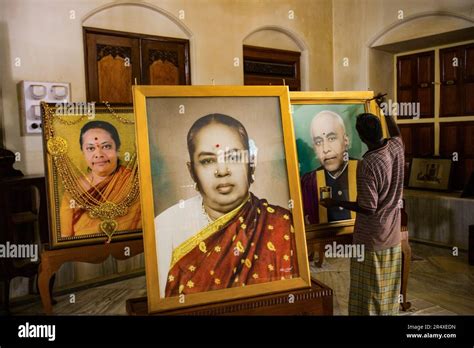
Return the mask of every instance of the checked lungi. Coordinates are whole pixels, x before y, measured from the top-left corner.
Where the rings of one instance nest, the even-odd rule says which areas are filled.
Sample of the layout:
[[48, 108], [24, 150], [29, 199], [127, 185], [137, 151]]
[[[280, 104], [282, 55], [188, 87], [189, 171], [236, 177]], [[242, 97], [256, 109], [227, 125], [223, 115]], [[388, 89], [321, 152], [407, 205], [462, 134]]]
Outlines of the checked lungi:
[[351, 258], [351, 267], [350, 271], [351, 275], [349, 301], [349, 315], [398, 315], [399, 309], [399, 300], [401, 281], [401, 268], [402, 262], [401, 245], [379, 251], [365, 251], [364, 260], [360, 262], [355, 258]]

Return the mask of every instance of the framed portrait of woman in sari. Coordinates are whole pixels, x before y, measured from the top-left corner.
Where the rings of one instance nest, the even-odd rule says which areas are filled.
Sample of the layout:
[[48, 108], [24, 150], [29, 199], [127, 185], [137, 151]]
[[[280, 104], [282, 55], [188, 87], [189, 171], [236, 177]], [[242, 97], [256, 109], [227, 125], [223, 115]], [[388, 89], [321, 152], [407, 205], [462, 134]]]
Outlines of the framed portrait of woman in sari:
[[302, 288], [310, 287], [310, 280], [296, 161], [296, 150], [289, 109], [288, 87], [216, 86], [135, 86], [134, 93], [140, 172], [140, 183], [143, 212], [148, 304], [149, 312], [159, 312], [177, 308]]
[[[361, 160], [367, 148], [360, 138], [356, 129], [356, 120], [358, 115], [364, 113], [372, 113], [380, 117], [380, 111], [375, 101], [373, 92], [291, 92], [290, 96], [296, 143], [305, 224], [307, 231], [320, 230], [337, 230], [341, 232], [352, 231], [355, 220], [355, 213], [340, 207], [325, 208], [318, 202], [324, 198], [337, 198], [338, 200], [355, 201], [357, 196], [356, 174], [358, 161]], [[380, 119], [384, 125], [384, 118]], [[384, 126], [384, 137], [386, 135]]]
[[133, 106], [129, 104], [87, 103], [50, 104], [42, 103], [43, 134], [47, 188], [49, 205], [50, 237], [50, 247], [55, 248], [109, 242], [117, 240], [141, 238], [141, 211], [138, 178], [138, 165], [135, 142], [135, 131]]

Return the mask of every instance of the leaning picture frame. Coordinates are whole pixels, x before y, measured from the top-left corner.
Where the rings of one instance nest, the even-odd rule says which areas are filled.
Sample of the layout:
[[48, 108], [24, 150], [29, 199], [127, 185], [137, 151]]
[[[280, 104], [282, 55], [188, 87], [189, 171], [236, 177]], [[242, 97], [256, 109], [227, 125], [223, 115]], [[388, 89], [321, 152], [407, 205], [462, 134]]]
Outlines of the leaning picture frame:
[[357, 164], [368, 149], [359, 137], [355, 125], [357, 115], [364, 113], [372, 113], [381, 119], [384, 137], [387, 133], [385, 123], [381, 110], [377, 105], [372, 91], [341, 91], [339, 92], [290, 92], [290, 97], [296, 144], [305, 223], [307, 233], [310, 239], [312, 233], [331, 233], [343, 234], [352, 232], [355, 221], [355, 213], [339, 207], [328, 209], [319, 204], [320, 199], [330, 197], [347, 201], [355, 201], [357, 194], [356, 174]]
[[311, 287], [296, 161], [296, 152], [287, 87], [221, 86], [133, 86], [139, 158], [148, 304], [149, 313], [159, 312], [192, 306]]
[[452, 160], [449, 158], [429, 157], [419, 158], [421, 157], [416, 157], [411, 160], [410, 168], [409, 183], [408, 187], [412, 189], [421, 189], [443, 191], [448, 191], [450, 188], [450, 183], [452, 167]]
[[138, 162], [136, 154], [134, 116], [132, 104], [118, 104], [87, 102], [41, 104], [46, 185], [49, 210], [49, 248], [54, 249], [92, 244], [106, 243], [121, 240], [142, 238], [141, 219], [141, 211], [138, 180]]

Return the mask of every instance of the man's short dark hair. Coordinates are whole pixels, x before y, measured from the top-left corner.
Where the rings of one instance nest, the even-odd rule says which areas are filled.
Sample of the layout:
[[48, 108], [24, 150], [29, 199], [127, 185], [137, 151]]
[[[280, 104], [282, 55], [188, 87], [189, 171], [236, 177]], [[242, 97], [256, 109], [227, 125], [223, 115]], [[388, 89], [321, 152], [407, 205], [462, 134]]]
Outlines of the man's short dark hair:
[[383, 135], [381, 123], [378, 117], [370, 113], [363, 113], [358, 116], [356, 122], [356, 128], [361, 138], [367, 141], [375, 144], [380, 142], [383, 137]]

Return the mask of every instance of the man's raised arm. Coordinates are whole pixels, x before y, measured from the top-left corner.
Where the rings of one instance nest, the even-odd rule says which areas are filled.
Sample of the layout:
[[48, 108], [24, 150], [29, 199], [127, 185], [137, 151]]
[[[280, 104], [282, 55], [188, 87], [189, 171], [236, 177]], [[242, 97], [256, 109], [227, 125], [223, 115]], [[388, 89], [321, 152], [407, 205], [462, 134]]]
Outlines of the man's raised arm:
[[[390, 137], [400, 137], [401, 133], [399, 128], [393, 116], [385, 114], [384, 115]], [[374, 97], [379, 108], [384, 109], [381, 105], [385, 104], [384, 100], [386, 99], [384, 97], [388, 94], [383, 94], [379, 93], [378, 95]]]
[[390, 137], [400, 137], [401, 135], [400, 129], [399, 128], [395, 120], [394, 116], [388, 115], [384, 115]]

